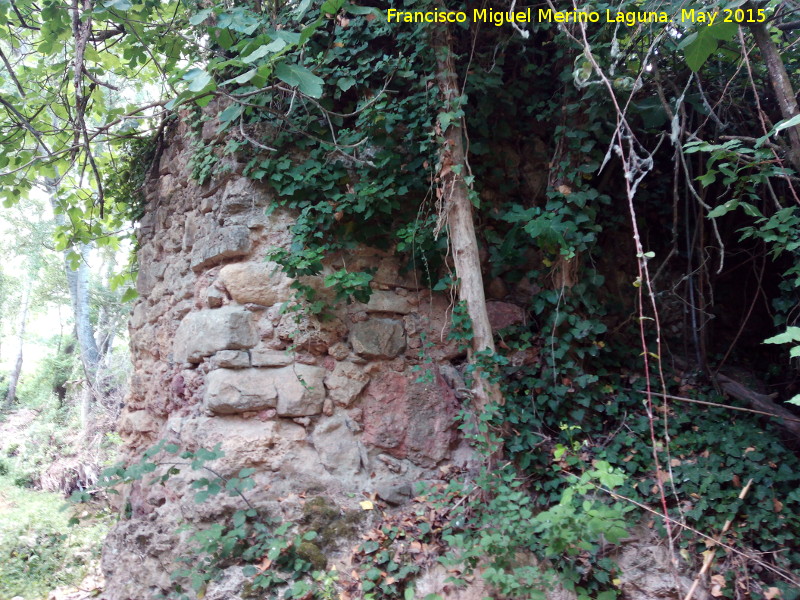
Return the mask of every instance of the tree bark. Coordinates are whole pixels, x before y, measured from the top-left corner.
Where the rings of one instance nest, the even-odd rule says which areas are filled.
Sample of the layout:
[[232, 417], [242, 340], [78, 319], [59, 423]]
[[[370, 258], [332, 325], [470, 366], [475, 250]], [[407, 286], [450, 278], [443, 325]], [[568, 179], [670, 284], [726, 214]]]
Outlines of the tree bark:
[[[440, 150], [439, 181], [439, 197], [446, 220], [447, 228], [456, 274], [459, 280], [458, 289], [459, 298], [465, 305], [472, 324], [473, 337], [471, 341], [470, 360], [474, 362], [476, 353], [494, 354], [495, 348], [491, 326], [488, 317], [477, 240], [473, 218], [473, 209], [469, 194], [469, 188], [464, 178], [468, 168], [464, 147], [464, 131], [461, 117], [455, 117], [442, 132], [442, 146]], [[460, 94], [453, 58], [451, 35], [445, 24], [434, 28], [433, 37], [437, 63], [437, 80], [444, 103], [443, 113], [461, 113]], [[484, 412], [490, 405], [502, 405], [503, 397], [498, 385], [489, 381], [478, 366], [473, 384], [474, 407], [478, 413]], [[499, 458], [500, 448], [491, 448], [493, 458]], [[483, 438], [488, 442], [489, 436]]]
[[5, 401], [5, 408], [10, 410], [16, 399], [16, 391], [20, 376], [23, 363], [24, 349], [24, 338], [27, 321], [27, 317], [30, 305], [31, 285], [28, 283], [23, 291], [22, 303], [18, 328], [18, 352], [14, 367], [10, 375], [9, 381], [9, 385]]
[[[75, 322], [76, 335], [85, 375], [90, 386], [94, 386], [100, 359], [100, 352], [98, 348], [90, 318], [89, 276], [88, 259], [91, 249], [87, 244], [82, 244], [80, 250], [82, 258], [77, 270], [73, 270], [65, 252], [64, 259], [64, 266]], [[45, 186], [54, 209], [56, 204], [57, 183], [55, 179], [46, 179]], [[63, 215], [56, 214], [56, 220], [59, 225], [64, 225]]]
[[[759, 48], [769, 73], [771, 83], [774, 90], [783, 119], [789, 119], [800, 114], [794, 90], [779, 51], [772, 39], [765, 24], [760, 23], [749, 25], [755, 40]], [[796, 172], [800, 173], [800, 125], [787, 128], [790, 150], [789, 160]]]

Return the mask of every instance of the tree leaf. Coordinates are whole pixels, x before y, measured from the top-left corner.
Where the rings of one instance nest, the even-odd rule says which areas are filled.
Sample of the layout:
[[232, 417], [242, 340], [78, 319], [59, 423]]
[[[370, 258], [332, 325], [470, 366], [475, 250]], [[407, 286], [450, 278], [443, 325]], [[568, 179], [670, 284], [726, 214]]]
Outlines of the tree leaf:
[[323, 80], [304, 67], [296, 64], [284, 62], [276, 65], [274, 72], [278, 78], [292, 87], [296, 87], [299, 91], [308, 96], [314, 98], [321, 98], [323, 91]]
[[287, 46], [287, 42], [282, 39], [276, 39], [269, 43], [261, 46], [247, 56], [242, 59], [244, 63], [249, 64], [269, 54], [277, 52], [281, 50]]
[[693, 41], [684, 47], [684, 53], [687, 64], [692, 71], [698, 71], [706, 61], [717, 48], [718, 44], [717, 40], [711, 35], [705, 31], [701, 31]]
[[770, 344], [780, 344], [796, 342], [800, 342], [800, 327], [794, 326], [790, 326], [782, 333], [764, 340], [763, 343]]
[[349, 77], [343, 77], [338, 80], [337, 85], [342, 91], [346, 91], [350, 89], [356, 82], [355, 78], [347, 76]]

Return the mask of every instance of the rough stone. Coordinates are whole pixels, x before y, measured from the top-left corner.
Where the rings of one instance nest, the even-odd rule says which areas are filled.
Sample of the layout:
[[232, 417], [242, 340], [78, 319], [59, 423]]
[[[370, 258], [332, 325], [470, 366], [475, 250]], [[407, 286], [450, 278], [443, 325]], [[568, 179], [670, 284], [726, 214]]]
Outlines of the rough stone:
[[339, 342], [329, 347], [328, 352], [330, 356], [339, 361], [346, 359], [350, 355], [350, 350], [348, 346], [343, 343]]
[[157, 418], [149, 412], [145, 410], [129, 411], [127, 410], [122, 413], [118, 427], [118, 430], [122, 433], [155, 433], [160, 429], [161, 420]]
[[496, 331], [512, 325], [525, 322], [525, 311], [519, 306], [507, 302], [495, 301], [489, 301], [487, 304], [487, 313], [492, 330]]
[[348, 408], [362, 391], [369, 380], [369, 377], [362, 368], [348, 362], [337, 362], [333, 370], [326, 375], [324, 382], [330, 398], [338, 404]]
[[332, 474], [338, 476], [352, 476], [358, 473], [361, 463], [360, 454], [357, 440], [353, 433], [353, 425], [346, 415], [340, 414], [319, 422], [314, 431], [312, 439], [324, 467]]
[[145, 297], [151, 293], [158, 281], [162, 279], [167, 266], [165, 262], [157, 259], [155, 248], [148, 246], [140, 249], [138, 253], [139, 274], [137, 280], [136, 287], [140, 296]]
[[287, 366], [293, 362], [292, 356], [289, 352], [271, 349], [260, 346], [255, 348], [251, 352], [251, 365], [258, 367]]
[[324, 377], [326, 372], [324, 368], [299, 364], [272, 370], [275, 375], [275, 385], [278, 395], [277, 412], [279, 416], [290, 417], [312, 416], [319, 414], [322, 410], [325, 398]]
[[176, 363], [196, 363], [220, 350], [233, 349], [248, 349], [256, 345], [258, 338], [252, 315], [241, 307], [228, 306], [217, 309], [197, 311], [189, 314], [182, 320], [174, 337], [173, 358]]
[[499, 300], [503, 298], [508, 294], [508, 290], [506, 285], [502, 278], [496, 277], [492, 279], [487, 287], [488, 294], [491, 298]]
[[414, 311], [415, 307], [410, 303], [408, 298], [401, 296], [394, 292], [381, 290], [374, 290], [371, 295], [367, 304], [358, 304], [355, 306], [356, 310], [362, 310], [369, 313], [374, 312], [389, 312], [403, 314], [408, 314]]
[[322, 322], [306, 315], [300, 316], [294, 313], [287, 313], [282, 315], [276, 329], [276, 334], [279, 339], [294, 346], [299, 350], [319, 354], [325, 354], [330, 346], [340, 341], [346, 333], [346, 328], [343, 322], [337, 318]]
[[375, 491], [379, 498], [392, 505], [400, 505], [409, 501], [413, 496], [413, 489], [410, 483], [406, 482], [399, 482], [397, 483], [387, 482], [376, 484]]
[[266, 306], [271, 306], [289, 299], [292, 295], [291, 280], [283, 274], [276, 263], [246, 262], [226, 265], [220, 271], [219, 278], [233, 299], [240, 304], [254, 303]]
[[266, 465], [271, 471], [288, 450], [306, 438], [305, 428], [285, 420], [262, 421], [257, 419], [244, 419], [234, 415], [211, 416], [200, 416], [185, 420], [182, 425], [181, 440], [186, 447], [193, 448], [199, 447], [212, 448], [219, 443], [224, 456], [214, 462], [213, 468], [224, 475], [235, 473], [240, 469], [256, 465]]
[[218, 369], [211, 372], [207, 377], [207, 387], [204, 399], [206, 408], [217, 414], [229, 414], [253, 411], [276, 407], [278, 395], [275, 383], [275, 376], [272, 370], [249, 368], [247, 369]]
[[249, 234], [249, 229], [244, 226], [230, 226], [196, 240], [194, 244], [191, 259], [191, 267], [195, 272], [219, 263], [227, 259], [235, 258], [247, 255], [250, 251], [252, 243]]
[[368, 386], [362, 403], [363, 411], [364, 442], [385, 450], [388, 454], [397, 458], [407, 458], [419, 466], [430, 467], [447, 457], [456, 435], [453, 426], [457, 402], [452, 391], [437, 372], [434, 383], [419, 383], [410, 381], [409, 376], [401, 373], [391, 372], [372, 380]]
[[[693, 580], [684, 574], [677, 574], [677, 579], [682, 590], [676, 590], [676, 576], [670, 560], [670, 555], [668, 549], [661, 545], [652, 545], [644, 544], [630, 544], [623, 547], [614, 559], [619, 568], [621, 582], [619, 586], [626, 600], [650, 600], [664, 598], [684, 597], [691, 586]], [[705, 599], [709, 597], [701, 585], [694, 597]], [[642, 532], [640, 539], [645, 540], [649, 537], [647, 532]]]
[[224, 303], [225, 298], [225, 294], [221, 291], [213, 287], [209, 287], [207, 291], [206, 296], [207, 303], [210, 308], [217, 308], [221, 307]]
[[235, 350], [222, 350], [213, 355], [210, 360], [211, 367], [214, 369], [221, 368], [229, 368], [233, 369], [242, 368], [250, 367], [250, 360], [248, 352]]
[[263, 193], [260, 193], [255, 189], [253, 181], [247, 178], [233, 178], [227, 184], [223, 192], [220, 204], [221, 210], [221, 215], [225, 217], [243, 212], [265, 204], [265, 199]]
[[388, 359], [396, 356], [405, 349], [406, 344], [403, 326], [399, 321], [388, 319], [372, 319], [367, 321], [354, 324], [350, 332], [350, 341], [356, 353], [367, 358]]

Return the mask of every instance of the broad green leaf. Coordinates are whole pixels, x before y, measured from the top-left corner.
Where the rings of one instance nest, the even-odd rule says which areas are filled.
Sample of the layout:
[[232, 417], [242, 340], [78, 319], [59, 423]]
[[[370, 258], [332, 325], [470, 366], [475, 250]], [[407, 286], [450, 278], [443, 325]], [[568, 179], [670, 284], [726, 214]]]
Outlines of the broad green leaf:
[[800, 327], [794, 326], [790, 326], [782, 333], [764, 340], [763, 343], [772, 344], [780, 344], [796, 342], [800, 342]]
[[128, 0], [112, 0], [104, 4], [104, 8], [111, 8], [122, 11], [126, 11], [132, 8], [133, 4]]
[[189, 82], [188, 88], [187, 89], [192, 92], [199, 92], [204, 90], [212, 81], [212, 77], [208, 73], [201, 69], [197, 68], [193, 68], [184, 75], [183, 79]]
[[197, 13], [188, 19], [191, 25], [199, 25], [209, 17], [213, 12], [213, 8], [209, 8], [202, 10]]
[[242, 59], [246, 64], [250, 64], [263, 57], [269, 54], [277, 52], [281, 50], [287, 46], [287, 42], [282, 39], [276, 39], [268, 44], [263, 45], [247, 56]]
[[711, 35], [705, 32], [700, 32], [694, 40], [684, 47], [684, 53], [687, 64], [692, 71], [698, 71], [706, 61], [717, 48], [718, 44], [717, 40]]
[[735, 209], [739, 205], [739, 201], [734, 199], [735, 200], [730, 200], [723, 204], [716, 207], [710, 211], [707, 216], [710, 218], [717, 218], [722, 216]]
[[302, 17], [311, 5], [311, 0], [302, 0], [298, 5], [295, 11], [295, 15], [298, 19]]
[[342, 77], [337, 81], [337, 85], [341, 90], [346, 91], [350, 89], [356, 82], [355, 78], [347, 76], [349, 77]]
[[774, 135], [779, 132], [785, 129], [796, 126], [800, 125], [800, 113], [786, 120], [780, 121], [773, 129], [770, 135]]
[[304, 94], [313, 98], [321, 98], [323, 91], [323, 80], [304, 67], [296, 64], [283, 62], [277, 65], [274, 70], [275, 74], [280, 80], [297, 89]]
[[341, 9], [344, 4], [344, 0], [326, 0], [322, 5], [320, 9], [321, 13], [326, 14], [336, 14]]

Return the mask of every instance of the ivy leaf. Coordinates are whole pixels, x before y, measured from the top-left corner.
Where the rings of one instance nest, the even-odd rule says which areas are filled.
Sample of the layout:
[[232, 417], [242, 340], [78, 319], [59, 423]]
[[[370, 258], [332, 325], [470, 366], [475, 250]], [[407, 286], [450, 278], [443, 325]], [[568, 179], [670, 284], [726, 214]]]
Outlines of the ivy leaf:
[[337, 81], [337, 85], [342, 91], [346, 91], [350, 89], [357, 81], [352, 77], [342, 77]]
[[269, 43], [261, 46], [247, 56], [242, 59], [245, 64], [250, 64], [263, 57], [269, 54], [277, 52], [281, 50], [287, 46], [287, 42], [282, 39], [276, 39]]
[[204, 21], [212, 14], [213, 10], [212, 8], [208, 8], [200, 11], [188, 19], [191, 25], [200, 25]]
[[193, 68], [186, 73], [183, 78], [184, 80], [189, 82], [188, 90], [192, 92], [199, 92], [204, 90], [212, 81], [212, 77], [208, 73], [201, 69], [197, 68]]
[[121, 298], [121, 302], [124, 303], [130, 302], [138, 297], [138, 293], [136, 289], [130, 286], [124, 293]]
[[794, 326], [790, 326], [782, 333], [764, 340], [763, 343], [772, 344], [780, 344], [796, 342], [800, 342], [800, 327]]
[[792, 404], [798, 406], [800, 406], [800, 394], [799, 394], [797, 395], [796, 395], [792, 398], [786, 401], [786, 403]]
[[311, 0], [302, 0], [298, 5], [295, 11], [295, 16], [300, 19], [305, 13], [308, 9], [311, 3]]
[[324, 14], [336, 14], [341, 8], [344, 4], [344, 0], [327, 0], [321, 5], [320, 12]]
[[297, 87], [299, 91], [308, 96], [314, 98], [321, 98], [323, 91], [323, 80], [304, 67], [296, 64], [283, 62], [277, 65], [274, 71], [276, 76], [282, 81], [293, 87]]
[[344, 4], [344, 9], [348, 12], [354, 15], [367, 15], [372, 14], [378, 17], [382, 16], [380, 10], [374, 7], [359, 6], [351, 3]]
[[113, 0], [104, 4], [104, 8], [115, 9], [121, 11], [126, 11], [133, 7], [132, 3], [128, 0]]

